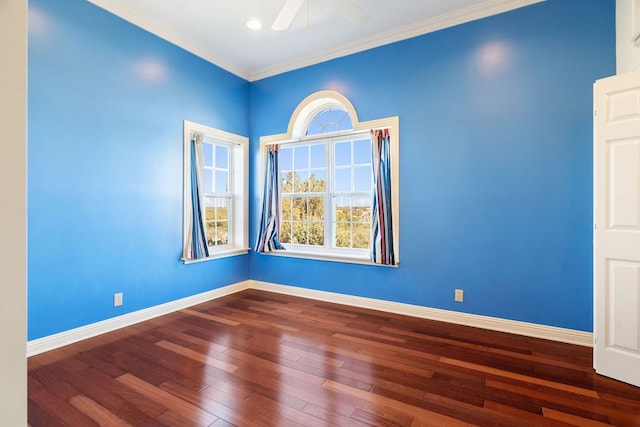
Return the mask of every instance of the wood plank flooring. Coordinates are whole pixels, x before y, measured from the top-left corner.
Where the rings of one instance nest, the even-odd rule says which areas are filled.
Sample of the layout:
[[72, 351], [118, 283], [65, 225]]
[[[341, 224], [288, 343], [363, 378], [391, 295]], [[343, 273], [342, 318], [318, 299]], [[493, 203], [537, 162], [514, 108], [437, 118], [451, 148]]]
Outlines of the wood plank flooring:
[[389, 426], [640, 426], [640, 389], [593, 374], [591, 349], [583, 347], [252, 290], [248, 290], [30, 358], [28, 377], [29, 424], [33, 427], [60, 426]]

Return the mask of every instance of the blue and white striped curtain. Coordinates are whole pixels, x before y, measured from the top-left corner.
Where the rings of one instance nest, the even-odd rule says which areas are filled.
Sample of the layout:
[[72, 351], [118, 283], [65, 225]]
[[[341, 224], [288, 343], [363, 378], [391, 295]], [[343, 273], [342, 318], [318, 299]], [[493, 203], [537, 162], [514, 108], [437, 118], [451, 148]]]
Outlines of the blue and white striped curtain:
[[389, 129], [372, 130], [372, 142], [373, 154], [372, 159], [374, 186], [371, 232], [371, 261], [378, 264], [389, 265], [396, 265], [395, 261], [393, 227], [391, 189], [390, 144]]
[[280, 202], [281, 186], [279, 174], [278, 157], [278, 145], [267, 146], [267, 154], [261, 219], [259, 232], [255, 248], [255, 252], [267, 252], [284, 249], [279, 239], [280, 231]]
[[183, 258], [190, 260], [194, 260], [204, 258], [209, 256], [204, 223], [202, 190], [203, 190], [202, 168], [203, 160], [201, 136], [195, 136], [191, 141], [190, 177], [191, 203], [187, 213], [187, 228], [188, 230], [187, 241], [184, 249]]

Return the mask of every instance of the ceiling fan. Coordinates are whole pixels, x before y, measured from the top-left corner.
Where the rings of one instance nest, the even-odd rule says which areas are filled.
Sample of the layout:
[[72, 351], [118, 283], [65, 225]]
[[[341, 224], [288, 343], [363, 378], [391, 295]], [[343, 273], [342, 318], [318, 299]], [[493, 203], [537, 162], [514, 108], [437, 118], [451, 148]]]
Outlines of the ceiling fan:
[[[276, 31], [284, 31], [288, 30], [292, 22], [306, 1], [307, 3], [307, 11], [308, 13], [310, 0], [287, 0], [276, 19], [271, 28]], [[350, 21], [357, 24], [361, 24], [367, 21], [369, 18], [365, 11], [352, 0], [324, 0], [326, 3], [330, 3], [332, 7]]]

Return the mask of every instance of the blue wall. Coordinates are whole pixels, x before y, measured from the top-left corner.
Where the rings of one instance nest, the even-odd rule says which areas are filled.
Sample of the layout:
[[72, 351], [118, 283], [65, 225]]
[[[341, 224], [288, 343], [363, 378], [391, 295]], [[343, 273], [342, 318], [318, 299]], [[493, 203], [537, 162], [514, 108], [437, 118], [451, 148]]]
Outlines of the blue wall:
[[[592, 328], [592, 84], [596, 79], [615, 74], [615, 2], [608, 0], [551, 0], [532, 6], [255, 82], [251, 87], [252, 239], [256, 233], [259, 211], [258, 164], [259, 136], [286, 132], [288, 120], [299, 102], [311, 93], [325, 89], [338, 90], [350, 99], [362, 120], [400, 115], [400, 241], [401, 263], [397, 269], [315, 261], [251, 254], [252, 279], [588, 331]], [[465, 289], [465, 303], [454, 303], [454, 288]]]
[[[29, 340], [34, 339], [245, 280], [249, 274], [249, 260], [247, 256], [190, 265], [180, 262], [182, 242], [182, 126], [185, 119], [242, 135], [248, 135], [249, 83], [134, 26], [83, 0], [31, 0], [29, 47], [28, 246], [28, 286]], [[113, 308], [114, 292], [124, 292], [124, 306]]]
[[[31, 0], [30, 5], [29, 67], [28, 250], [29, 336], [31, 340], [251, 278], [259, 280], [589, 331], [592, 327], [591, 223], [592, 219], [591, 91], [593, 80], [615, 73], [615, 4], [609, 0], [554, 0], [252, 83], [240, 79], [82, 0]], [[295, 106], [308, 95], [322, 89], [338, 90], [351, 100], [363, 120], [399, 115], [401, 142], [401, 265], [397, 269], [253, 255], [185, 266], [180, 262], [182, 219], [182, 121], [186, 119], [251, 137], [250, 242], [255, 241], [259, 211], [259, 136], [285, 132]], [[124, 292], [125, 305], [114, 309], [112, 299], [114, 292]], [[465, 303], [453, 302], [453, 288], [465, 289]]]

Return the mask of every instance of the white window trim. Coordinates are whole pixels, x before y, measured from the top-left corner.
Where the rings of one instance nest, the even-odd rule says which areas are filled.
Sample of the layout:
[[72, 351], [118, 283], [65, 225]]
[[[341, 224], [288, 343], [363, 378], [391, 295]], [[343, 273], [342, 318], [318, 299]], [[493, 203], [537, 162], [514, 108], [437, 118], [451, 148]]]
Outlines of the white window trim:
[[[354, 253], [348, 249], [315, 250], [287, 244], [285, 251], [271, 251], [262, 254], [267, 255], [350, 263], [389, 267], [396, 267], [400, 264], [399, 225], [399, 116], [360, 122], [354, 107], [348, 99], [338, 92], [332, 91], [319, 91], [305, 98], [298, 106], [292, 115], [286, 133], [260, 137], [260, 188], [264, 188], [264, 170], [268, 145], [284, 145], [338, 137], [345, 135], [367, 132], [371, 130], [388, 128], [391, 139], [390, 155], [391, 159], [393, 231], [396, 266], [388, 266], [371, 262], [368, 255], [364, 256]], [[321, 135], [304, 136], [310, 117], [324, 106], [338, 106], [344, 108], [352, 118], [353, 131], [339, 132]]]
[[221, 142], [230, 146], [230, 172], [232, 200], [232, 244], [228, 245], [214, 246], [209, 246], [209, 257], [193, 260], [182, 258], [184, 265], [245, 254], [250, 250], [248, 243], [248, 200], [249, 138], [227, 132], [185, 120], [183, 127], [183, 154], [184, 158], [183, 183], [183, 250], [186, 244], [189, 231], [187, 221], [190, 190], [190, 175], [191, 157], [190, 148], [191, 140], [194, 134], [201, 134], [204, 140]]

